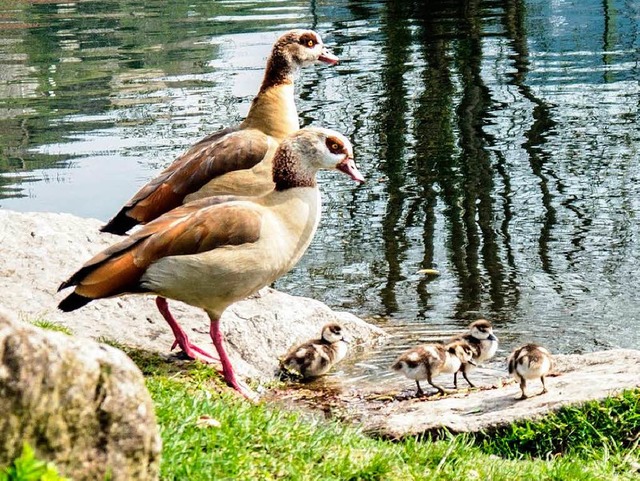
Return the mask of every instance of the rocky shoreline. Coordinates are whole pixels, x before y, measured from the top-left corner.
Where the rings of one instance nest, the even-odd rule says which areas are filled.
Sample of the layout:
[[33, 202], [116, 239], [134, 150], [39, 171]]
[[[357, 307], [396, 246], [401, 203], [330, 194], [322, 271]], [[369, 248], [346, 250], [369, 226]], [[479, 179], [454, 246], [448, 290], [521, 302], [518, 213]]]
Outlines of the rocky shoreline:
[[[495, 371], [480, 389], [463, 389], [452, 394], [418, 399], [404, 393], [384, 391], [329, 379], [314, 385], [293, 386], [271, 390], [266, 399], [319, 409], [329, 416], [356, 421], [366, 430], [380, 436], [394, 439], [446, 429], [452, 432], [462, 432], [492, 429], [518, 420], [536, 418], [565, 405], [600, 399], [628, 389], [640, 389], [640, 350], [610, 350], [580, 355], [556, 356], [555, 375], [548, 379], [549, 393], [518, 402], [519, 388], [505, 373]], [[27, 321], [42, 319], [61, 324], [69, 328], [77, 338], [110, 339], [132, 347], [168, 354], [174, 338], [156, 309], [152, 296], [136, 296], [98, 301], [71, 313], [62, 313], [55, 307], [64, 294], [55, 292], [59, 283], [92, 255], [120, 238], [98, 232], [99, 220], [80, 218], [66, 214], [24, 213], [0, 210], [0, 286], [5, 294], [0, 306]], [[357, 345], [374, 345], [384, 342], [385, 334], [382, 330], [348, 313], [334, 311], [317, 300], [292, 296], [266, 288], [259, 295], [235, 304], [223, 316], [222, 325], [232, 359], [242, 376], [264, 381], [272, 380], [278, 368], [278, 360], [292, 344], [318, 335], [323, 324], [334, 321], [343, 325]], [[197, 309], [178, 303], [172, 303], [173, 311], [194, 341], [204, 347], [210, 346], [207, 317]]]
[[[23, 320], [30, 321], [41, 319], [67, 326], [76, 337], [98, 340], [110, 339], [129, 346], [167, 354], [173, 341], [172, 333], [156, 309], [152, 296], [134, 296], [96, 301], [74, 312], [64, 313], [55, 308], [65, 294], [56, 292], [58, 285], [93, 255], [122, 238], [98, 231], [102, 223], [95, 219], [84, 219], [69, 214], [47, 213], [22, 213], [0, 209], [0, 287], [4, 293], [0, 305]], [[334, 311], [321, 302], [307, 298], [292, 296], [266, 287], [258, 296], [237, 303], [228, 309], [222, 317], [222, 327], [235, 368], [243, 376], [261, 380], [272, 380], [278, 368], [278, 357], [286, 353], [292, 344], [317, 336], [325, 323], [336, 322], [342, 324], [356, 344], [372, 343], [384, 336], [384, 331], [348, 313]], [[210, 339], [208, 317], [200, 310], [178, 302], [171, 302], [172, 310], [195, 344], [213, 350]]]

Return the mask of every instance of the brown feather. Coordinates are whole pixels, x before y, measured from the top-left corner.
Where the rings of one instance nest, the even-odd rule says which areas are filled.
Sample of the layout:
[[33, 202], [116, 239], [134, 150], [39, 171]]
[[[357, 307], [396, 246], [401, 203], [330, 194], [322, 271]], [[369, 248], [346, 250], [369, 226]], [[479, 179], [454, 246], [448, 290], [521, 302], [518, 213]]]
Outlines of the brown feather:
[[[158, 231], [145, 239], [135, 251], [136, 264], [146, 266], [157, 259], [174, 255], [188, 255], [207, 251], [226, 245], [236, 245], [254, 242], [259, 238], [261, 220], [258, 214], [241, 206], [224, 204], [194, 211], [190, 215], [169, 222], [163, 218], [157, 223]], [[156, 223], [147, 225], [151, 228], [156, 227]], [[216, 209], [215, 214], [211, 209]]]
[[141, 188], [123, 208], [127, 215], [143, 223], [148, 222], [175, 207], [179, 206], [187, 195], [198, 190], [213, 178], [235, 170], [250, 169], [263, 159], [268, 150], [268, 140], [266, 134], [254, 129], [249, 129], [229, 133], [221, 137], [215, 137], [209, 142], [201, 141], [190, 149], [154, 179]]
[[87, 275], [78, 286], [75, 292], [82, 296], [95, 299], [100, 298], [109, 297], [127, 292], [133, 292], [137, 291], [136, 284], [145, 270], [139, 267], [135, 264], [134, 257], [131, 252], [126, 252], [114, 258], [109, 259]]
[[91, 259], [67, 281], [61, 285], [60, 289], [77, 284], [76, 293], [85, 297], [94, 298], [108, 297], [129, 292], [140, 292], [139, 280], [149, 266], [160, 258], [174, 256], [196, 254], [212, 250], [221, 246], [242, 244], [256, 242], [260, 237], [261, 219], [258, 213], [239, 205], [225, 205], [224, 201], [235, 199], [219, 197], [203, 199], [177, 208], [158, 219], [144, 226], [126, 239], [108, 248]]

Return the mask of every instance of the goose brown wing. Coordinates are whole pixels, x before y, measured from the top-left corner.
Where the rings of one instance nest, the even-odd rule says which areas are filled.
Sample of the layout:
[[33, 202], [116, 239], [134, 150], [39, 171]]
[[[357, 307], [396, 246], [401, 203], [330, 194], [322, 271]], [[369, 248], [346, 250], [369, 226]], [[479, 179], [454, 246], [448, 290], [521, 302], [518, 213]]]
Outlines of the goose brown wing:
[[154, 262], [164, 257], [196, 254], [212, 250], [223, 246], [238, 245], [255, 242], [259, 239], [262, 221], [260, 214], [256, 211], [234, 202], [229, 202], [227, 197], [205, 199], [179, 207], [143, 227], [128, 238], [110, 247], [93, 257], [78, 271], [60, 286], [59, 290], [74, 285], [76, 289], [73, 295], [82, 297], [88, 300], [112, 296], [129, 292], [142, 292], [138, 282], [147, 268]]
[[206, 137], [192, 147], [157, 176], [140, 189], [123, 207], [118, 214], [102, 227], [101, 231], [117, 234], [123, 234], [135, 225], [147, 223], [176, 207], [182, 204], [186, 196], [198, 190], [212, 179], [229, 172], [237, 170], [250, 169], [262, 160], [268, 152], [269, 142], [267, 135], [256, 129], [237, 130], [237, 128], [229, 128]]

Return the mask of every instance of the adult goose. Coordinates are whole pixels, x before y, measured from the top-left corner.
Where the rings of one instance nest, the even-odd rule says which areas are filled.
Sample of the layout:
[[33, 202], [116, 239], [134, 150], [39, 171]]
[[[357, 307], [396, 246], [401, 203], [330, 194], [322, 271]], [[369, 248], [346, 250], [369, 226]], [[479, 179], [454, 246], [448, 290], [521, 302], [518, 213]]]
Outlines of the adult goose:
[[57, 306], [64, 311], [75, 310], [96, 299], [118, 296], [131, 293], [156, 293], [159, 310], [172, 329], [179, 345], [190, 356], [211, 363], [215, 358], [190, 343], [186, 334], [170, 313], [166, 298], [179, 300], [205, 310], [210, 319], [210, 335], [222, 366], [223, 376], [229, 385], [249, 397], [251, 392], [239, 383], [224, 348], [220, 326], [220, 317], [227, 307], [267, 286], [294, 267], [308, 247], [315, 233], [320, 217], [320, 193], [315, 179], [318, 169], [338, 169], [360, 183], [364, 181], [354, 162], [352, 144], [340, 133], [320, 128], [305, 128], [294, 133], [282, 142], [274, 155], [273, 179], [275, 186], [271, 192], [259, 197], [211, 197], [192, 202], [176, 208], [144, 226], [125, 239], [96, 255], [60, 286], [59, 290], [75, 285], [75, 290]]
[[[212, 195], [236, 194], [243, 195], [258, 195], [268, 192], [273, 186], [271, 175], [271, 158], [278, 144], [283, 138], [299, 129], [299, 121], [294, 98], [294, 79], [299, 68], [321, 62], [332, 65], [338, 62], [338, 58], [325, 47], [320, 36], [315, 31], [296, 29], [283, 34], [275, 43], [270, 54], [261, 86], [244, 121], [238, 126], [227, 128], [209, 135], [198, 142], [139, 190], [100, 231], [123, 235], [134, 226], [147, 223], [183, 203], [186, 197], [192, 194], [187, 201]], [[193, 194], [204, 188], [200, 194]]]

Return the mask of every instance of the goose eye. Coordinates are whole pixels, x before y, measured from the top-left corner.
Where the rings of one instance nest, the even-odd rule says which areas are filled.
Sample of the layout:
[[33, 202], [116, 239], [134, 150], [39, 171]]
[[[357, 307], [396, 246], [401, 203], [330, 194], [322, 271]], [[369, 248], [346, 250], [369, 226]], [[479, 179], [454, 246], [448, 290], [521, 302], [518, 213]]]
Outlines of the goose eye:
[[307, 44], [310, 48], [314, 47], [315, 43], [313, 40], [308, 40]]
[[338, 139], [332, 138], [330, 138], [326, 140], [326, 146], [331, 153], [334, 154], [338, 154], [344, 151], [344, 145]]

